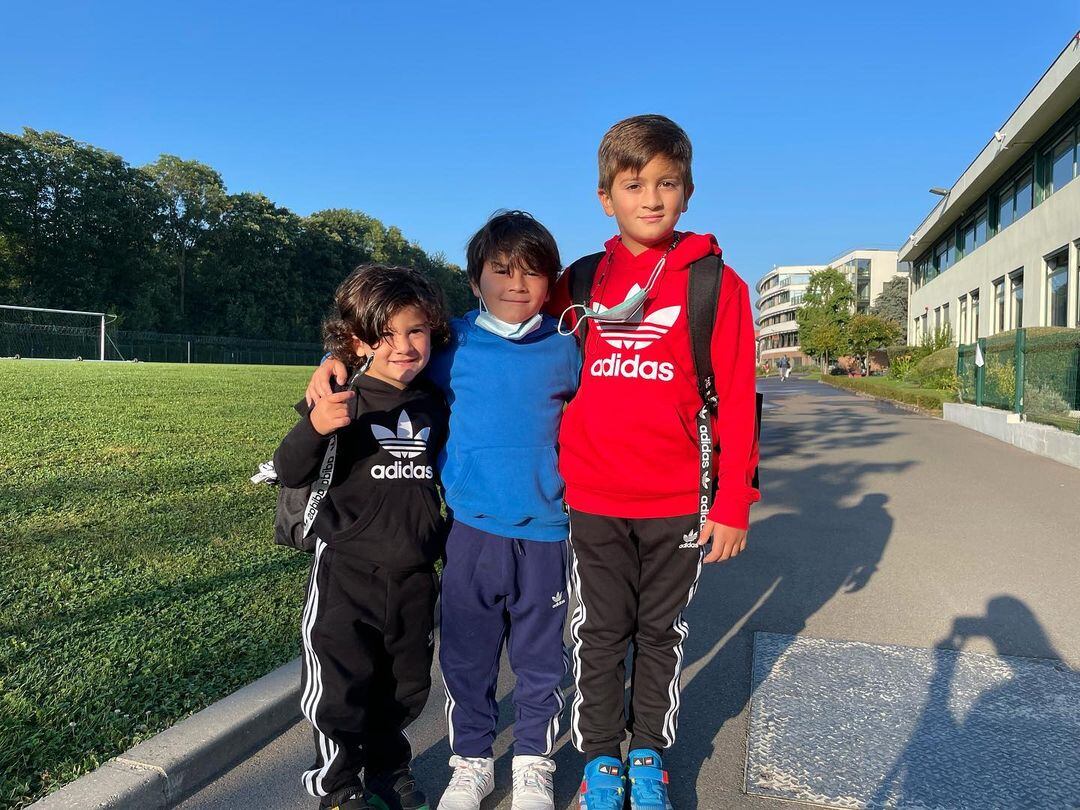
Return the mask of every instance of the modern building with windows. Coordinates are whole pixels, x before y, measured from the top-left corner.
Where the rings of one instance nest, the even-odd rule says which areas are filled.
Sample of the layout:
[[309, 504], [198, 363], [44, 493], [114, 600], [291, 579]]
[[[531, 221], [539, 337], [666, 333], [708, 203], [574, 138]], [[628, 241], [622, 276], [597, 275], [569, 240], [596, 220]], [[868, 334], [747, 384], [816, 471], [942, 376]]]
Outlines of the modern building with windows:
[[1080, 261], [1080, 187], [1077, 145], [1080, 140], [1080, 35], [1074, 38], [902, 247], [899, 258], [912, 264], [908, 343], [917, 344], [927, 335], [948, 325], [956, 342], [966, 343], [1007, 330], [1029, 326], [1080, 326]]
[[758, 349], [759, 362], [769, 361], [773, 363], [786, 354], [795, 366], [810, 362], [799, 346], [797, 314], [812, 273], [832, 266], [845, 274], [855, 290], [855, 309], [857, 313], [867, 312], [886, 282], [899, 274], [896, 251], [876, 249], [853, 249], [845, 252], [827, 264], [815, 265], [779, 266], [763, 276], [756, 284], [758, 317], [756, 323], [759, 332]]

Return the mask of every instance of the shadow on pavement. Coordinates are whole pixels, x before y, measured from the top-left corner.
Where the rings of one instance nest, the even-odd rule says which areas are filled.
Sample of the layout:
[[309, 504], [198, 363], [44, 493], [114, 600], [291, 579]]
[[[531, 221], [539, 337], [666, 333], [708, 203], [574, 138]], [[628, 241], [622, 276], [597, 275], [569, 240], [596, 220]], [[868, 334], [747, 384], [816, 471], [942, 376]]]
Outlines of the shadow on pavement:
[[985, 615], [956, 617], [950, 634], [936, 644], [935, 671], [928, 692], [927, 702], [904, 752], [900, 756], [867, 806], [876, 808], [897, 806], [932, 807], [962, 803], [985, 807], [1028, 806], [1078, 806], [1080, 802], [1080, 748], [1074, 714], [1072, 722], [1063, 721], [1063, 712], [1028, 712], [1032, 699], [1022, 678], [1008, 677], [1004, 683], [980, 694], [966, 716], [960, 717], [950, 705], [958, 660], [949, 650], [961, 650], [968, 639], [982, 637], [993, 643], [996, 654], [1056, 660], [1055, 668], [1069, 672], [1032, 611], [1021, 601], [1011, 596], [998, 596], [988, 602]]

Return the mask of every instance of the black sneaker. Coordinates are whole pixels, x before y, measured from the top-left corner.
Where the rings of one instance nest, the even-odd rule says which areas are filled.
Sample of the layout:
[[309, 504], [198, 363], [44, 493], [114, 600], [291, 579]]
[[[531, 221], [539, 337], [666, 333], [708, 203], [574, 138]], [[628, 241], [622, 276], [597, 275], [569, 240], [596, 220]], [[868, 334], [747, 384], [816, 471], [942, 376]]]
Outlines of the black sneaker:
[[405, 765], [393, 771], [372, 774], [365, 779], [368, 793], [369, 805], [377, 810], [430, 810], [426, 797], [417, 785], [409, 766]]
[[320, 804], [320, 810], [374, 810], [373, 805], [367, 801], [363, 789], [354, 787], [342, 790], [323, 798]]

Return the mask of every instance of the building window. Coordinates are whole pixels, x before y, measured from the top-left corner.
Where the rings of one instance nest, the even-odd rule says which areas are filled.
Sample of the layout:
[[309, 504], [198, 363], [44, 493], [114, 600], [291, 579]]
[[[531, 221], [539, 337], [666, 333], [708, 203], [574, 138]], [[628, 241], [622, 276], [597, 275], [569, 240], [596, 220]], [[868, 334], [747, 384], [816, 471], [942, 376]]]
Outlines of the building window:
[[935, 337], [941, 328], [941, 307], [936, 307], [934, 311], [934, 323]]
[[975, 290], [969, 293], [972, 325], [972, 342], [977, 341], [980, 335], [980, 295], [979, 290]]
[[1012, 328], [1018, 329], [1023, 328], [1023, 297], [1024, 273], [1023, 268], [1021, 268], [1010, 276], [1011, 292], [1011, 322]]
[[1063, 137], [1046, 155], [1050, 168], [1050, 185], [1047, 191], [1048, 195], [1060, 189], [1075, 176], [1076, 150], [1076, 139], [1075, 132], [1070, 132]]
[[950, 303], [945, 303], [942, 307], [942, 322], [943, 328], [949, 331], [950, 337], [952, 334], [952, 329], [950, 317]]
[[992, 328], [992, 332], [995, 333], [1002, 331], [1006, 328], [1005, 317], [1006, 312], [1005, 305], [1005, 279], [1001, 278], [994, 282], [993, 286], [994, 294], [994, 315]]
[[968, 322], [967, 318], [968, 314], [968, 300], [966, 295], [959, 299], [959, 326], [958, 343], [964, 343], [968, 341], [968, 332], [967, 330]]
[[998, 197], [998, 214], [997, 231], [1001, 230], [1031, 210], [1033, 202], [1033, 172], [1029, 167], [1010, 185], [1000, 190]]
[[964, 257], [986, 241], [987, 235], [987, 210], [984, 208], [961, 227], [961, 236], [959, 248], [959, 254]]
[[928, 314], [924, 313], [921, 317], [922, 327], [921, 331], [925, 342], [928, 337]]
[[1068, 249], [1063, 249], [1047, 259], [1047, 326], [1067, 326], [1068, 272]]

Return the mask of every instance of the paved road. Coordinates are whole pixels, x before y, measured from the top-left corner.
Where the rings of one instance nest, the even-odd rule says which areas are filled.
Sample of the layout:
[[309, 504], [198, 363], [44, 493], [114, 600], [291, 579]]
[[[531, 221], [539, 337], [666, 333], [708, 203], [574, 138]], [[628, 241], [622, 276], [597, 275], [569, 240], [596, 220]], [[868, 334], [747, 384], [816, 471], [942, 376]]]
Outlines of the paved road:
[[[970, 651], [1064, 659], [1075, 668], [1080, 661], [1080, 600], [1076, 599], [1080, 472], [942, 421], [795, 378], [760, 383], [766, 398], [762, 474], [764, 501], [755, 508], [747, 553], [727, 565], [708, 567], [691, 609], [679, 741], [668, 757], [673, 802], [677, 808], [788, 808], [792, 805], [743, 794], [752, 632], [765, 631], [929, 648], [948, 636], [955, 617], [986, 617], [988, 600], [1001, 595], [1013, 597], [1026, 611], [982, 623], [988, 635], [967, 642]], [[301, 723], [182, 805], [186, 808], [309, 808], [315, 805], [299, 788], [298, 773], [309, 764], [311, 741]], [[449, 753], [442, 716], [443, 693], [436, 688], [424, 714], [412, 730], [417, 753], [416, 772], [434, 801], [445, 783]], [[502, 730], [496, 747], [498, 788], [484, 809], [509, 808], [509, 676], [501, 681]], [[570, 807], [580, 776], [580, 760], [563, 735], [557, 755], [557, 806]]]

